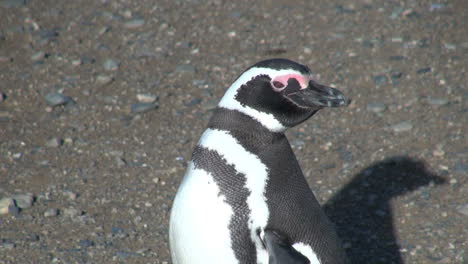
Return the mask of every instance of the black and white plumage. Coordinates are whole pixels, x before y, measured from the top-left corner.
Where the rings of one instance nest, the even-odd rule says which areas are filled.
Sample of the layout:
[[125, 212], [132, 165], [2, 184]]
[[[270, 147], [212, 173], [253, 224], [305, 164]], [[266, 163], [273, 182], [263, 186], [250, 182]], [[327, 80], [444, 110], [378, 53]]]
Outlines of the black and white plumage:
[[175, 198], [170, 219], [170, 244], [173, 264], [210, 263], [345, 263], [345, 256], [333, 227], [323, 212], [308, 185], [286, 137], [283, 131], [306, 120], [323, 107], [347, 106], [347, 100], [339, 90], [318, 84], [311, 79], [311, 72], [306, 66], [284, 59], [270, 59], [255, 64], [238, 77], [221, 100], [193, 153], [193, 157]]

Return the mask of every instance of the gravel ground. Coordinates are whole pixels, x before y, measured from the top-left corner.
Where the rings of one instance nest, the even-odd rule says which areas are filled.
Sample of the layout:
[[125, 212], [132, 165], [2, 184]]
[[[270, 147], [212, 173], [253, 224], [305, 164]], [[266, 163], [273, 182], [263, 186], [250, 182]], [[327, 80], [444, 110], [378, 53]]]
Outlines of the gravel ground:
[[266, 1], [253, 5], [248, 1], [141, 1], [119, 0], [112, 1], [0, 0], [0, 263], [170, 263], [167, 238], [170, 207], [193, 147], [204, 129], [212, 109], [232, 81], [247, 67], [259, 60], [272, 57], [286, 57], [311, 66], [319, 81], [337, 87], [353, 100], [348, 108], [324, 110], [303, 125], [290, 131], [288, 135], [313, 191], [337, 226], [347, 252], [354, 263], [467, 263], [468, 184], [467, 141], [468, 4], [466, 0], [440, 1], [300, 1]]

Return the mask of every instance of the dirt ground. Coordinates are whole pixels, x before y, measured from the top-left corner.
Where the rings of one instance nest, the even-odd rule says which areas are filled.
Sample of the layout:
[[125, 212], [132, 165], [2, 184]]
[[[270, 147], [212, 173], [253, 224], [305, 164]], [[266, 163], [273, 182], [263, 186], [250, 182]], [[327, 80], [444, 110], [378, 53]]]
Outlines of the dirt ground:
[[194, 147], [219, 99], [230, 84], [246, 67], [265, 58], [284, 57], [306, 64], [314, 71], [319, 82], [337, 87], [353, 100], [348, 108], [323, 110], [305, 123], [287, 132], [288, 136], [312, 189], [333, 221], [353, 263], [467, 263], [468, 235], [468, 152], [467, 135], [468, 2], [464, 0], [442, 1], [386, 1], [382, 0], [332, 1], [223, 1], [181, 0], [177, 1], [83, 0], [77, 1], [39, 0], [0, 0], [0, 263], [171, 263], [168, 248], [168, 218], [172, 201]]

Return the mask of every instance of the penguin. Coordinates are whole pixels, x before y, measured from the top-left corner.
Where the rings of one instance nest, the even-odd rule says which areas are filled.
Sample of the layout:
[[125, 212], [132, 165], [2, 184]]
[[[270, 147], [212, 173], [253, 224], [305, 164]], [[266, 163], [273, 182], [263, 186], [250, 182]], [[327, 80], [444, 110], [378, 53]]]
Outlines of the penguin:
[[174, 198], [170, 216], [169, 239], [172, 260], [174, 264], [232, 264], [285, 264], [292, 263], [329, 264], [348, 263], [333, 225], [326, 216], [308, 185], [284, 132], [288, 129], [302, 123], [324, 107], [346, 106], [349, 102], [339, 90], [314, 82], [309, 67], [287, 59], [277, 58], [258, 62], [242, 73], [228, 89], [220, 101], [194, 150], [186, 172]]

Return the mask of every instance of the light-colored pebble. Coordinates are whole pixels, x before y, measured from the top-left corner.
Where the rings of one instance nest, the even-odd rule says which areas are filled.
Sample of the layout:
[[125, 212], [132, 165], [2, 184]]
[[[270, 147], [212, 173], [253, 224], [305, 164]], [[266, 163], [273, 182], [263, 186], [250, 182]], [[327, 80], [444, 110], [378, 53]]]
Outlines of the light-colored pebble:
[[136, 96], [138, 101], [144, 103], [152, 103], [156, 101], [157, 97], [156, 95], [150, 94], [137, 94]]
[[449, 100], [445, 98], [433, 98], [431, 97], [427, 99], [427, 102], [431, 105], [437, 106], [441, 106], [445, 105], [449, 103]]
[[44, 59], [46, 55], [45, 52], [41, 51], [39, 51], [37, 52], [32, 55], [31, 56], [31, 60], [34, 61], [38, 61]]
[[44, 212], [44, 216], [46, 217], [50, 217], [57, 216], [58, 214], [58, 209], [54, 208], [50, 208], [48, 209]]
[[468, 203], [461, 205], [456, 208], [458, 212], [466, 216], [468, 216]]
[[141, 113], [149, 111], [157, 108], [158, 106], [157, 104], [153, 103], [137, 103], [131, 105], [131, 112], [136, 113]]
[[366, 109], [371, 112], [378, 113], [382, 112], [386, 110], [386, 105], [384, 103], [378, 102], [370, 102], [372, 103], [368, 103]]
[[29, 208], [33, 205], [34, 197], [32, 194], [28, 193], [29, 194], [16, 194], [12, 196], [13, 200], [15, 200], [16, 205], [20, 208], [23, 209]]
[[61, 146], [63, 142], [61, 139], [57, 138], [53, 138], [48, 140], [47, 140], [45, 144], [46, 146], [47, 147], [52, 148], [56, 148]]
[[145, 24], [145, 20], [140, 18], [136, 18], [129, 20], [123, 23], [125, 28], [130, 29], [136, 29], [144, 25]]
[[6, 197], [1, 199], [0, 200], [0, 215], [8, 214], [9, 213], [12, 206], [15, 206], [14, 201], [12, 198]]
[[119, 66], [119, 62], [116, 61], [111, 59], [106, 59], [103, 64], [104, 69], [109, 71], [113, 71], [117, 70]]
[[72, 99], [71, 98], [60, 93], [51, 92], [51, 93], [46, 94], [44, 98], [49, 105], [53, 107], [54, 106], [63, 105], [68, 103], [72, 101]]
[[112, 82], [113, 80], [114, 79], [110, 76], [102, 74], [100, 74], [96, 76], [96, 80], [95, 80], [97, 84], [102, 85], [106, 85]]
[[69, 199], [70, 200], [76, 200], [77, 196], [77, 194], [71, 191], [67, 190], [63, 192], [63, 195]]
[[412, 123], [408, 121], [404, 121], [402, 122], [401, 122], [392, 126], [391, 125], [391, 129], [395, 132], [400, 133], [398, 132], [403, 132], [410, 131], [413, 127]]
[[83, 213], [79, 210], [75, 208], [71, 207], [69, 208], [65, 208], [63, 211], [63, 215], [68, 217], [72, 217], [70, 218], [76, 217], [82, 214]]

